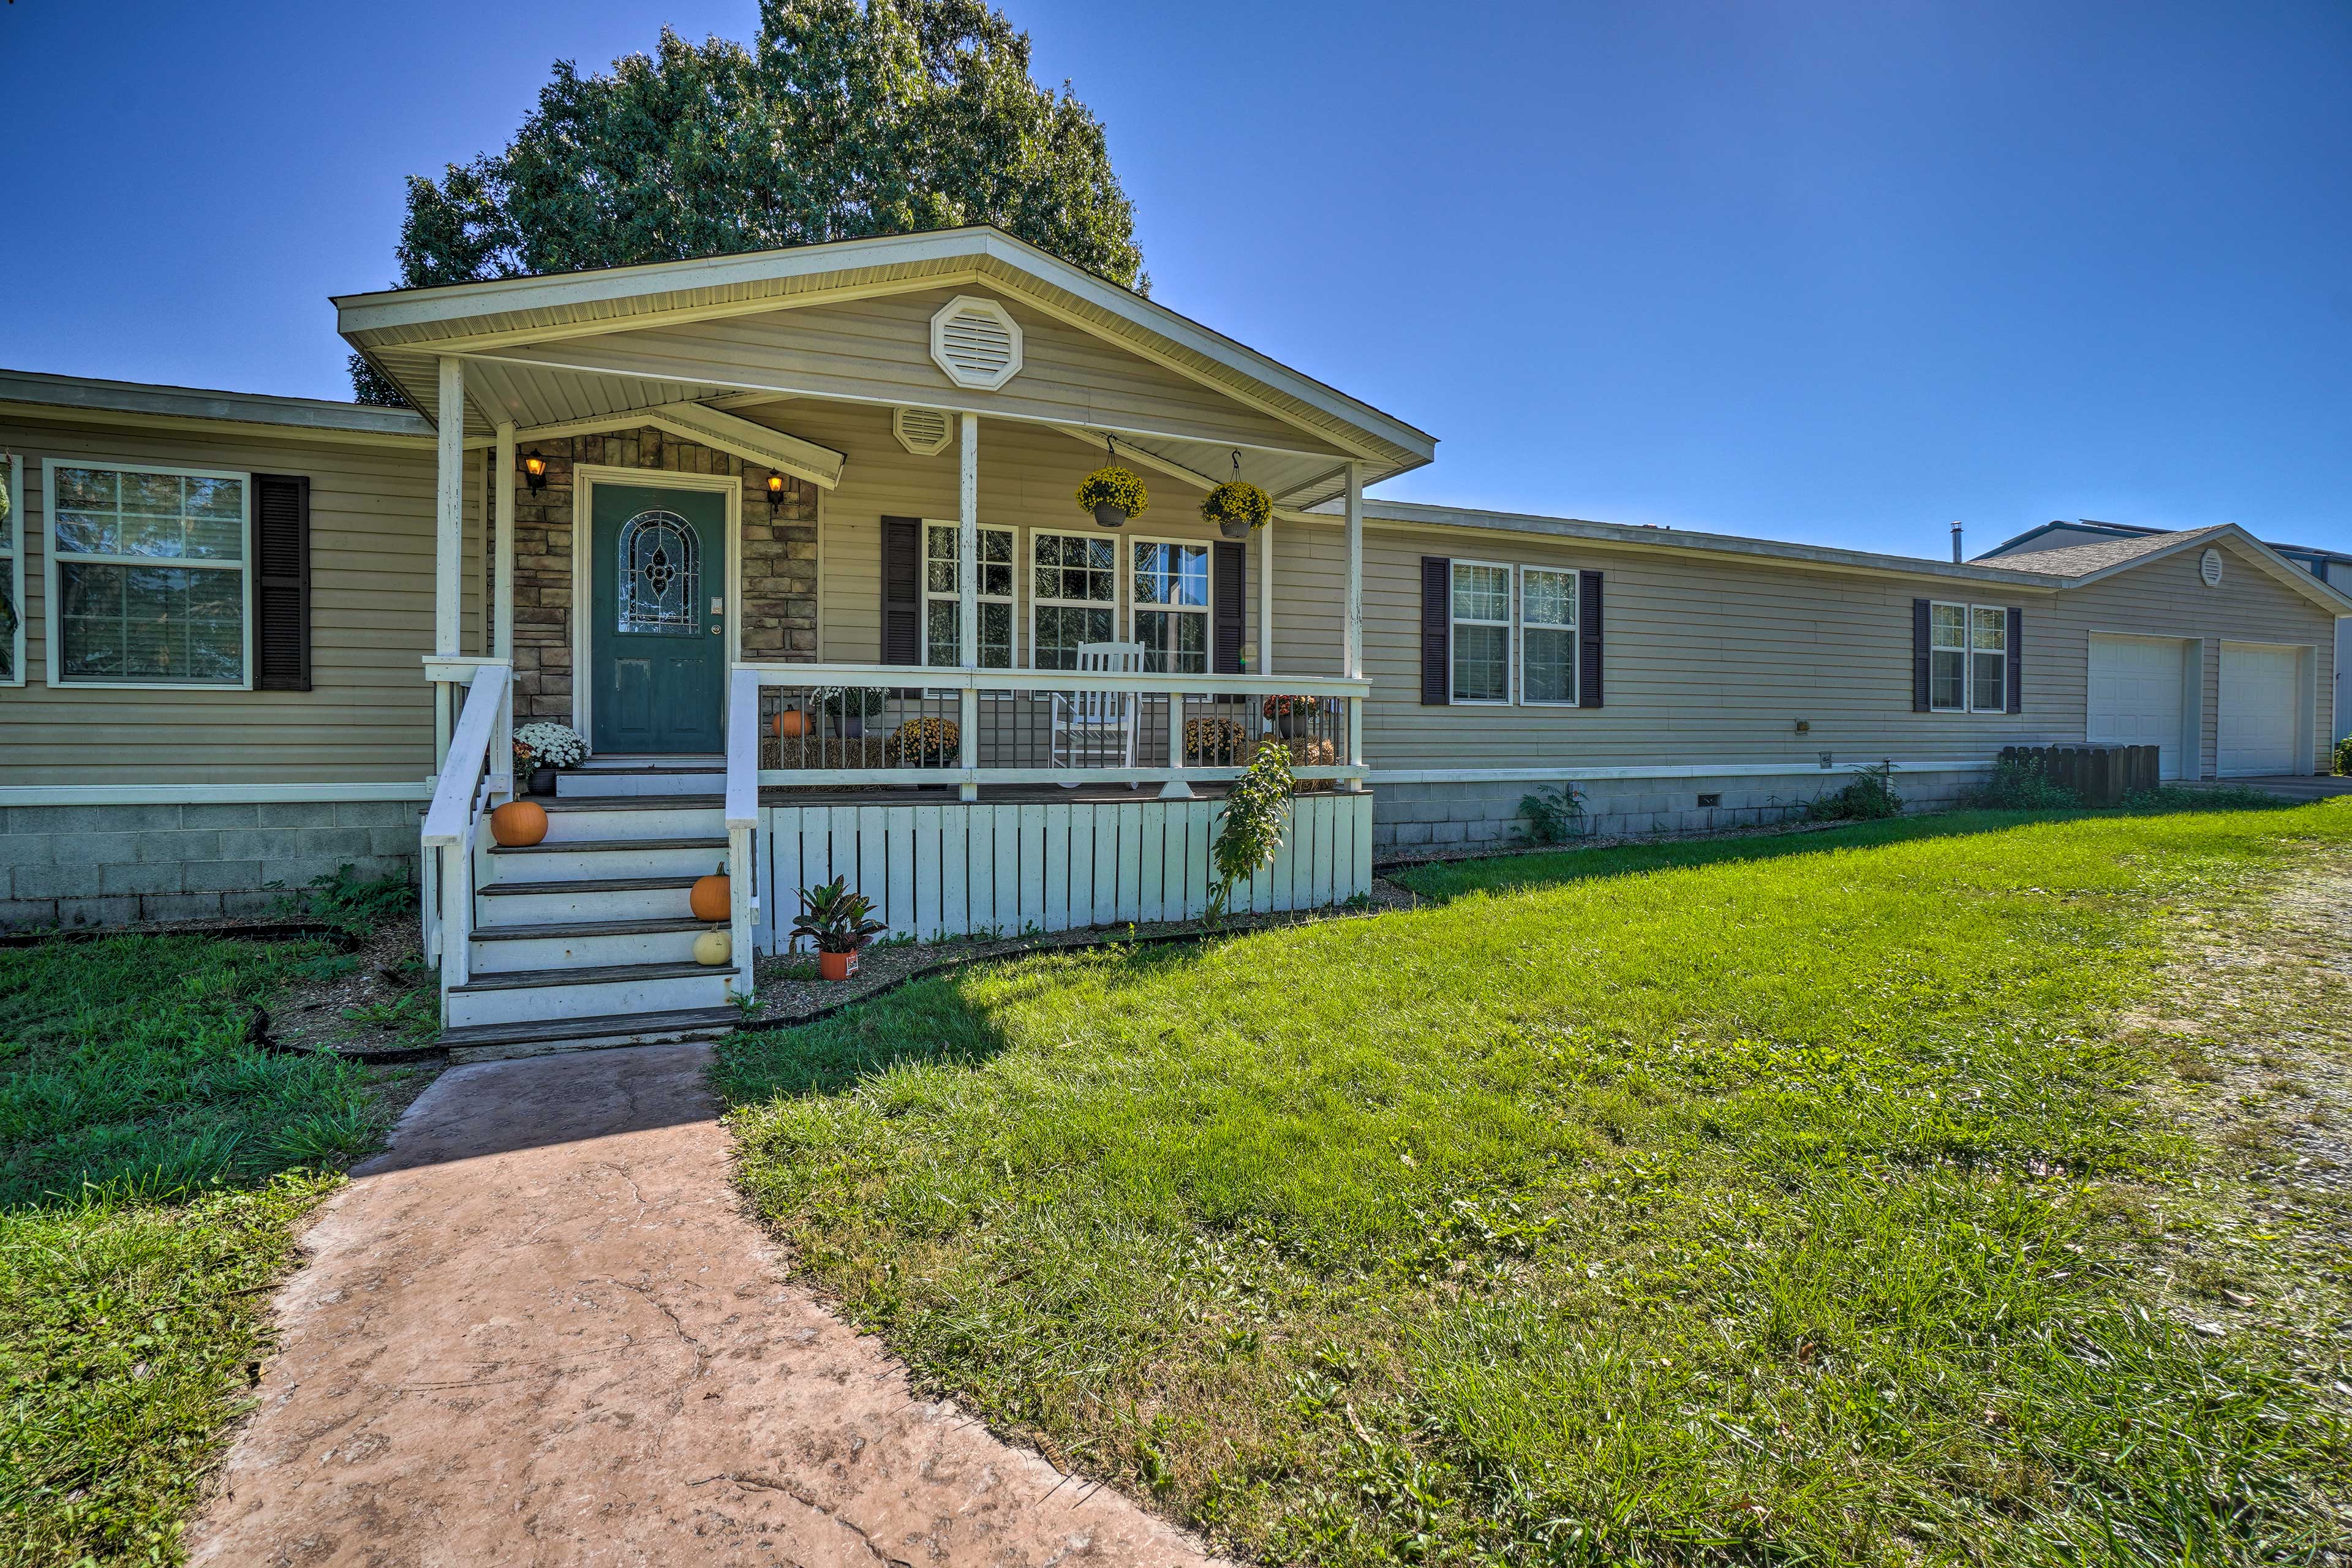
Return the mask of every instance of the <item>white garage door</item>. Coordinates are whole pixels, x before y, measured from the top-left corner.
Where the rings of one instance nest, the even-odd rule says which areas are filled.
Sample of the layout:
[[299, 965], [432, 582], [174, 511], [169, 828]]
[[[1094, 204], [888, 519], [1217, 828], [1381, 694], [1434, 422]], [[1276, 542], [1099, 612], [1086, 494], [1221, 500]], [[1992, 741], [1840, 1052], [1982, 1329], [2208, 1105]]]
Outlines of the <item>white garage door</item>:
[[2093, 744], [2152, 744], [2160, 748], [2160, 770], [2163, 779], [2179, 778], [2184, 716], [2184, 645], [2177, 640], [2093, 634], [2089, 640], [2088, 705], [2085, 738]]
[[2296, 760], [2298, 658], [2294, 648], [2224, 644], [2221, 651], [2218, 771], [2226, 777], [2309, 772], [2309, 759]]

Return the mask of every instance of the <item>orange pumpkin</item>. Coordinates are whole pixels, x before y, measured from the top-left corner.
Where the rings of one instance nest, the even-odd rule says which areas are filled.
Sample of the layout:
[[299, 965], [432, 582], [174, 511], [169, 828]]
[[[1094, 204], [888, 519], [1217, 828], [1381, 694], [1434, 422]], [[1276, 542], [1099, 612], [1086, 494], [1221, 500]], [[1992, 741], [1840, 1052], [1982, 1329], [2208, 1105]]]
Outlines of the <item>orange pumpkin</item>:
[[798, 738], [805, 734], [808, 727], [807, 715], [798, 709], [783, 709], [776, 714], [772, 723], [774, 734], [781, 738]]
[[497, 807], [490, 813], [490, 825], [495, 842], [502, 847], [525, 847], [538, 845], [544, 840], [549, 830], [547, 812], [537, 802], [526, 799], [513, 799]]
[[731, 913], [730, 879], [723, 873], [702, 876], [692, 886], [689, 895], [690, 910], [696, 919], [709, 921], [728, 920]]

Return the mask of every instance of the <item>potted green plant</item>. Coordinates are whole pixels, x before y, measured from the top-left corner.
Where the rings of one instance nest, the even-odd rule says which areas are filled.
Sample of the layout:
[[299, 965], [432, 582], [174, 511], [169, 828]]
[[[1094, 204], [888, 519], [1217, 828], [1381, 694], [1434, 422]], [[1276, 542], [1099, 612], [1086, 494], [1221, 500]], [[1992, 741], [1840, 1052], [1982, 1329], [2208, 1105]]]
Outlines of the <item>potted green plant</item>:
[[887, 929], [885, 923], [870, 919], [872, 902], [861, 893], [848, 891], [845, 877], [801, 890], [802, 909], [792, 928], [793, 940], [809, 937], [817, 953], [821, 977], [828, 981], [845, 981], [856, 972], [858, 952], [876, 934]]
[[1124, 467], [1109, 466], [1092, 472], [1079, 486], [1076, 496], [1081, 509], [1090, 511], [1100, 527], [1117, 528], [1145, 511], [1149, 504], [1148, 491], [1139, 478]]
[[568, 725], [552, 721], [534, 721], [514, 731], [513, 740], [519, 770], [523, 764], [524, 752], [529, 752], [530, 794], [551, 796], [556, 793], [556, 770], [574, 768], [588, 758], [590, 749], [583, 738]]
[[1218, 485], [1206, 495], [1200, 510], [1204, 520], [1216, 524], [1224, 538], [1241, 540], [1270, 520], [1273, 504], [1268, 492], [1255, 484], [1236, 479]]

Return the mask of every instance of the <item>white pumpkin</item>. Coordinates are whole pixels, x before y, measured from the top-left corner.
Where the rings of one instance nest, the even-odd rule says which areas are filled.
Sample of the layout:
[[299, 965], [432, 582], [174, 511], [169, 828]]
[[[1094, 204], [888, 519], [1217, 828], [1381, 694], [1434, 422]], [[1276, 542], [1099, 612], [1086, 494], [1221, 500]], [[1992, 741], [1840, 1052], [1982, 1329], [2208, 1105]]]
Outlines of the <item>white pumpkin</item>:
[[693, 947], [693, 956], [698, 963], [707, 966], [719, 966], [728, 964], [731, 959], [731, 939], [729, 931], [706, 931], [696, 938]]

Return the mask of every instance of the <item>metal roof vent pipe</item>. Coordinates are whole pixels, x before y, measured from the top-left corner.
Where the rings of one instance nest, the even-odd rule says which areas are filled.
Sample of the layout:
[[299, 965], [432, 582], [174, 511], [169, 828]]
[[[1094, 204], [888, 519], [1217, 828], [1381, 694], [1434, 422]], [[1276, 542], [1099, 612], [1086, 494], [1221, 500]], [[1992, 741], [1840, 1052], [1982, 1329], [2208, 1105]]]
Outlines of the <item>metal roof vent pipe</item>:
[[1954, 563], [1961, 563], [1963, 560], [1963, 526], [1959, 521], [1956, 520], [1951, 523], [1951, 540], [1952, 560]]

